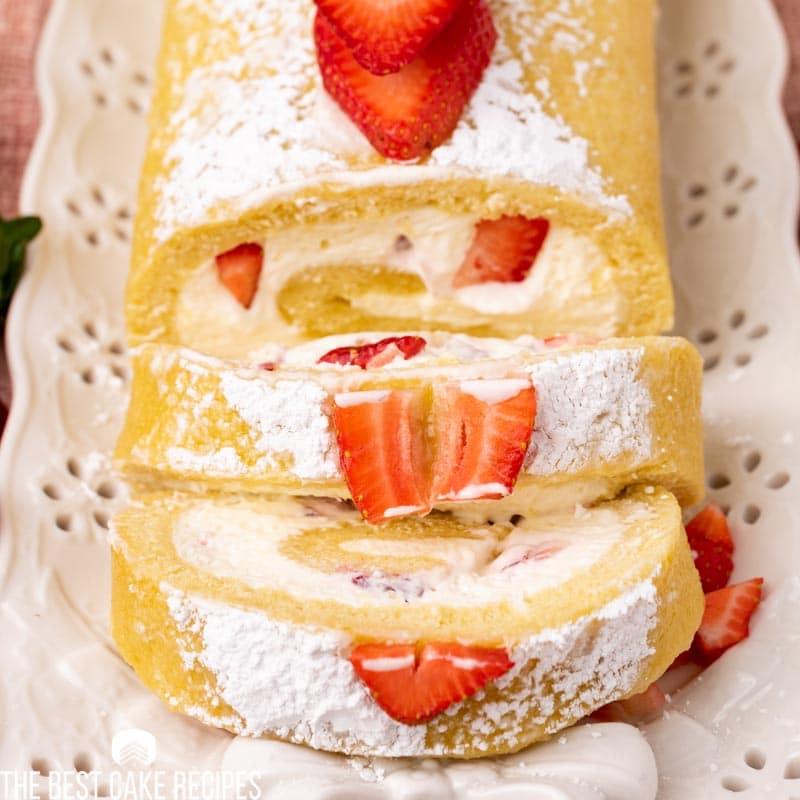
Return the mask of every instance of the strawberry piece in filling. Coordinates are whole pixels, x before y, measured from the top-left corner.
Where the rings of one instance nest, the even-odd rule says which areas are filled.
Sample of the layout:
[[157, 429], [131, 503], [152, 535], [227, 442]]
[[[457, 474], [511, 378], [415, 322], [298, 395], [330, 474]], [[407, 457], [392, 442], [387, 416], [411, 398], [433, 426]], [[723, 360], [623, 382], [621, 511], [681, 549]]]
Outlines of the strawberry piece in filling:
[[419, 56], [426, 47], [451, 19], [464, 0], [367, 0], [315, 0], [317, 7], [352, 52], [354, 58], [366, 69], [377, 76], [396, 72]]
[[557, 541], [545, 541], [536, 544], [526, 545], [528, 544], [513, 545], [502, 552], [487, 568], [487, 572], [492, 573], [503, 572], [525, 563], [545, 561], [560, 553], [568, 546], [565, 542]]
[[528, 380], [475, 381], [437, 386], [434, 391], [436, 455], [433, 465], [432, 497], [434, 502], [447, 501], [465, 501], [479, 498], [498, 499], [511, 493], [528, 449], [536, 413], [536, 393]]
[[402, 337], [389, 337], [374, 343], [370, 343], [358, 346], [336, 348], [328, 352], [318, 359], [318, 363], [328, 363], [342, 365], [353, 365], [365, 369], [383, 367], [398, 358], [409, 360], [423, 351], [427, 344], [425, 338], [414, 336], [404, 336]]
[[250, 308], [256, 293], [263, 264], [263, 249], [260, 245], [253, 243], [245, 243], [216, 256], [216, 266], [219, 279], [241, 305], [246, 309]]
[[423, 398], [419, 391], [411, 390], [341, 393], [334, 398], [333, 422], [340, 454], [340, 463], [355, 504], [367, 521], [373, 523], [400, 516], [427, 513], [430, 509], [428, 494], [424, 485], [427, 455], [422, 421], [424, 417]]
[[377, 77], [362, 66], [324, 14], [317, 12], [314, 29], [318, 60], [324, 87], [380, 154], [389, 159], [410, 160], [425, 156], [449, 138], [477, 87], [490, 60], [497, 38], [491, 12], [485, 0], [465, 0], [447, 25], [416, 59], [393, 74]]
[[549, 229], [549, 221], [542, 218], [529, 219], [523, 216], [504, 216], [497, 220], [481, 221], [476, 226], [474, 239], [461, 266], [453, 279], [453, 285], [456, 289], [488, 282], [521, 282], [527, 277], [546, 239]]
[[378, 705], [393, 719], [406, 724], [423, 723], [455, 704], [477, 693], [490, 681], [501, 676], [514, 666], [505, 649], [476, 647], [454, 643], [427, 643], [419, 649], [413, 644], [365, 644], [357, 646], [351, 653], [350, 661], [359, 677], [367, 686]]
[[333, 423], [340, 451], [340, 464], [355, 504], [369, 523], [429, 511], [436, 502], [499, 498], [511, 493], [527, 452], [536, 412], [535, 391], [528, 379], [504, 379], [447, 384], [433, 388], [350, 392], [334, 396]]

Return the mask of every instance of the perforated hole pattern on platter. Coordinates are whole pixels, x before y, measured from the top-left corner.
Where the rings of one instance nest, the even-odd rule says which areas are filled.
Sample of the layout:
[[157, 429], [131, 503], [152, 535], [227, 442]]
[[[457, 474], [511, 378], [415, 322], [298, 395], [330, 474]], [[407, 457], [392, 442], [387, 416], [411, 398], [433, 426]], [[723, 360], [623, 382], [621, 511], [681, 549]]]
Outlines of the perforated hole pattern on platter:
[[768, 786], [771, 790], [783, 780], [787, 785], [785, 797], [789, 800], [800, 800], [800, 753], [791, 756], [783, 762], [773, 766], [764, 748], [757, 746], [748, 747], [742, 754], [741, 763], [741, 771], [723, 775], [720, 779], [720, 786], [728, 793], [742, 793], [749, 792], [751, 797], [762, 797], [757, 793], [760, 786]]

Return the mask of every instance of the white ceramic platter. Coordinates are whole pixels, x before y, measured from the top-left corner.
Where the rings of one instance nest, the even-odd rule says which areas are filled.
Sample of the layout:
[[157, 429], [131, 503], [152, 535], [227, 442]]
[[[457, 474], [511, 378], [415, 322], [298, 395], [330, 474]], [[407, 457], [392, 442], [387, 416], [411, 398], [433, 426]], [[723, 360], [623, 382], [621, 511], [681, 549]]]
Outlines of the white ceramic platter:
[[[22, 206], [47, 222], [12, 310], [7, 339], [16, 397], [2, 449], [2, 534], [0, 538], [0, 770], [111, 770], [111, 736], [123, 728], [143, 728], [157, 735], [159, 768], [260, 768], [266, 772], [262, 796], [309, 798], [594, 798], [648, 800], [655, 790], [655, 770], [645, 741], [632, 727], [584, 727], [517, 757], [460, 765], [408, 761], [371, 763], [320, 754], [281, 743], [241, 740], [172, 714], [143, 688], [115, 653], [108, 636], [108, 561], [105, 533], [109, 516], [124, 499], [124, 489], [109, 470], [108, 455], [125, 406], [127, 374], [121, 308], [135, 187], [145, 134], [144, 116], [160, 18], [160, 0], [56, 0], [41, 47], [38, 73], [45, 121], [27, 175]], [[778, 103], [787, 50], [769, 0], [669, 0], [662, 11], [660, 60], [666, 207], [679, 304], [679, 331], [697, 343], [706, 357], [707, 462], [710, 494], [728, 509], [738, 550], [735, 580], [764, 575], [767, 597], [754, 622], [752, 636], [673, 697], [668, 714], [644, 732], [658, 762], [660, 799], [800, 798], [800, 405], [800, 268], [794, 242], [798, 184], [796, 158]]]

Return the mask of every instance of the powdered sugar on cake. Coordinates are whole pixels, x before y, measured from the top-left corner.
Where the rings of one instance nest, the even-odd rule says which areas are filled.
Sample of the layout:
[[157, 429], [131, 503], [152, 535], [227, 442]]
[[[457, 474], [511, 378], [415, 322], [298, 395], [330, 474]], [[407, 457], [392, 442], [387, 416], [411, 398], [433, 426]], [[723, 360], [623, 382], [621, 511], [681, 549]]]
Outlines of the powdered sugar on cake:
[[278, 381], [273, 387], [262, 381], [248, 380], [226, 371], [221, 378], [221, 388], [226, 401], [259, 436], [256, 445], [270, 461], [280, 454], [292, 457], [291, 470], [299, 479], [318, 479], [333, 478], [339, 474], [338, 455], [335, 450], [329, 417], [322, 411], [328, 395], [321, 386], [310, 381]]
[[[643, 348], [582, 350], [556, 355], [526, 367], [537, 393], [537, 416], [523, 471], [537, 475], [579, 471], [592, 462], [609, 463], [622, 456], [645, 461], [651, 456], [652, 436], [650, 418], [653, 402], [646, 384], [639, 379]], [[337, 448], [327, 408], [331, 398], [322, 383], [287, 371], [285, 379], [277, 380], [262, 371], [214, 367], [214, 362], [190, 351], [180, 350], [173, 355], [182, 369], [206, 378], [219, 371], [222, 400], [239, 414], [250, 428], [249, 444], [264, 461], [264, 469], [279, 465], [301, 480], [320, 481], [341, 478]], [[192, 460], [192, 439], [179, 436], [168, 454], [168, 468], [208, 475], [239, 475], [248, 470], [230, 457], [236, 453], [211, 453], [195, 448], [196, 458]], [[510, 345], [504, 342], [500, 350], [509, 361], [481, 361], [459, 365], [458, 378], [492, 377], [501, 378], [520, 373]], [[193, 424], [212, 405], [213, 393], [205, 399], [196, 397], [185, 413], [175, 411], [179, 429], [190, 432]], [[157, 357], [152, 368], [156, 378], [165, 373], [163, 361]], [[338, 372], [328, 367], [328, 381], [337, 381]], [[482, 347], [492, 350], [492, 340], [486, 340]], [[526, 349], [521, 339], [516, 351], [522, 353]]]
[[[184, 0], [185, 13], [207, 10], [221, 24], [220, 41], [224, 41], [228, 25], [238, 39], [237, 55], [195, 70], [187, 79], [181, 104], [169, 124], [172, 141], [167, 153], [168, 173], [159, 186], [157, 237], [163, 241], [179, 229], [212, 220], [223, 210], [243, 210], [259, 205], [279, 193], [288, 194], [323, 179], [352, 186], [408, 184], [427, 179], [445, 179], [466, 174], [512, 178], [539, 183], [584, 196], [588, 202], [615, 213], [631, 213], [627, 198], [607, 193], [603, 176], [589, 162], [589, 143], [571, 130], [564, 120], [545, 111], [546, 97], [536, 95], [548, 84], [540, 81], [533, 90], [528, 90], [519, 58], [501, 38], [480, 86], [449, 142], [436, 149], [425, 165], [396, 165], [379, 159], [362, 136], [340, 116], [320, 112], [320, 88], [311, 29], [313, 0], [286, 3], [281, 0]], [[529, 6], [519, 0], [493, 3], [499, 30], [513, 23]], [[330, 137], [327, 128], [332, 120], [347, 129]]]
[[[457, 705], [426, 725], [407, 726], [394, 721], [378, 707], [346, 658], [349, 641], [338, 634], [272, 621], [265, 614], [190, 596], [161, 585], [173, 618], [180, 629], [200, 634], [203, 648], [182, 654], [187, 665], [197, 661], [216, 676], [216, 694], [237, 716], [228, 722], [240, 733], [253, 736], [270, 734], [323, 749], [340, 749], [386, 756], [438, 755], [442, 749], [426, 745], [427, 731], [447, 727], [447, 717], [459, 712]], [[509, 688], [523, 671], [527, 676], [518, 695], [502, 702], [484, 702], [481, 692], [453, 752], [457, 754], [471, 743], [490, 749], [489, 738], [499, 734], [510, 749], [523, 736], [529, 713], [536, 708], [534, 723], [542, 723], [553, 713], [555, 696], [544, 689], [552, 680], [565, 716], [595, 708], [633, 688], [643, 665], [652, 653], [648, 635], [657, 623], [658, 604], [653, 575], [596, 612], [560, 629], [545, 630], [513, 647], [510, 655], [516, 666], [494, 684], [499, 689]], [[189, 710], [202, 719], [206, 715], [199, 709]]]
[[532, 474], [547, 474], [559, 471], [575, 472], [588, 465], [592, 460], [611, 461], [626, 453], [644, 458], [650, 453], [652, 442], [651, 427], [646, 423], [653, 406], [653, 401], [645, 385], [637, 379], [643, 353], [641, 348], [621, 350], [601, 349], [560, 356], [536, 364], [529, 370], [537, 391], [537, 415], [525, 469]]

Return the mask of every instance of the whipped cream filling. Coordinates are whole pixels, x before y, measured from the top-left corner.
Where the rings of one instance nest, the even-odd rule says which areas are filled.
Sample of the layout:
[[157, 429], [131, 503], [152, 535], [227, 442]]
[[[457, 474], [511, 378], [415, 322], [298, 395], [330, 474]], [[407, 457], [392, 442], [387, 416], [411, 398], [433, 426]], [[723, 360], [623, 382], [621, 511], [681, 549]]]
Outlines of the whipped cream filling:
[[[515, 283], [490, 282], [461, 288], [455, 291], [455, 297], [462, 304], [483, 314], [516, 314], [534, 308], [537, 302], [547, 298], [548, 306], [560, 302], [585, 304], [598, 319], [604, 312], [613, 318], [618, 310], [619, 299], [615, 290], [607, 289], [599, 291], [592, 288], [600, 276], [609, 282], [611, 269], [607, 258], [594, 241], [569, 228], [552, 225], [530, 272], [523, 281]], [[606, 329], [607, 336], [613, 333], [613, 329]]]
[[417, 336], [425, 339], [425, 347], [409, 359], [399, 357], [381, 366], [382, 369], [402, 369], [433, 365], [460, 364], [483, 360], [499, 360], [550, 352], [565, 346], [580, 346], [585, 340], [575, 336], [565, 337], [547, 341], [531, 336], [524, 336], [513, 339], [471, 336], [466, 334], [435, 331], [414, 332], [370, 332], [339, 334], [320, 338], [290, 348], [268, 345], [258, 354], [271, 357], [255, 360], [259, 363], [268, 359], [280, 367], [330, 369], [330, 364], [319, 365], [319, 358], [333, 350], [344, 347], [356, 347], [377, 342], [387, 338], [407, 336]]
[[172, 538], [177, 554], [184, 562], [219, 578], [237, 580], [253, 588], [268, 587], [307, 599], [337, 601], [357, 606], [366, 602], [381, 606], [395, 606], [410, 602], [426, 605], [470, 606], [502, 602], [519, 603], [545, 589], [560, 586], [598, 562], [625, 534], [631, 518], [650, 513], [646, 504], [636, 505], [624, 515], [607, 507], [564, 512], [522, 520], [516, 525], [507, 524], [464, 526], [462, 535], [436, 536], [435, 520], [426, 525], [375, 528], [362, 523], [356, 511], [342, 512], [343, 520], [316, 515], [299, 499], [287, 499], [256, 505], [225, 506], [200, 499], [180, 513]]
[[178, 305], [177, 324], [182, 341], [216, 355], [237, 356], [253, 353], [248, 344], [237, 344], [243, 333], [265, 340], [292, 341], [296, 336], [277, 310], [275, 300], [290, 276], [303, 269], [346, 266], [380, 267], [420, 276], [428, 294], [403, 296], [379, 288], [349, 299], [353, 306], [371, 314], [418, 318], [441, 305], [447, 314], [468, 324], [473, 311], [488, 315], [525, 313], [544, 303], [550, 308], [579, 303], [588, 315], [596, 318], [598, 335], [612, 335], [622, 297], [607, 278], [611, 268], [605, 255], [590, 238], [563, 226], [553, 225], [527, 277], [521, 282], [505, 283], [494, 281], [455, 289], [452, 282], [473, 241], [477, 217], [466, 215], [455, 215], [433, 208], [417, 208], [375, 221], [351, 221], [290, 226], [273, 232], [260, 243], [264, 248], [264, 262], [256, 294], [250, 309], [243, 308], [220, 282], [213, 259], [200, 266], [183, 286]]

